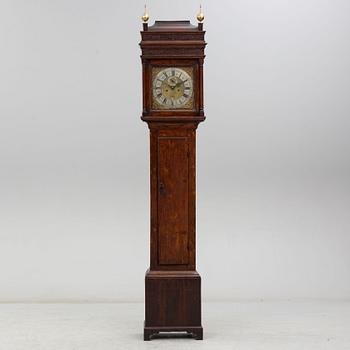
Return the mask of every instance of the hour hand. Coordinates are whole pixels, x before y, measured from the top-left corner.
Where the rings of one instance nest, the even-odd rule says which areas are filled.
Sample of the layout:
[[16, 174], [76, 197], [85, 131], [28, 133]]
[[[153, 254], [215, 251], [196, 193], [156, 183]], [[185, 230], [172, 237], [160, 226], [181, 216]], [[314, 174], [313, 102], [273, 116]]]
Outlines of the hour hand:
[[173, 89], [172, 88], [169, 84], [168, 82], [163, 82], [163, 84], [165, 84], [167, 88]]

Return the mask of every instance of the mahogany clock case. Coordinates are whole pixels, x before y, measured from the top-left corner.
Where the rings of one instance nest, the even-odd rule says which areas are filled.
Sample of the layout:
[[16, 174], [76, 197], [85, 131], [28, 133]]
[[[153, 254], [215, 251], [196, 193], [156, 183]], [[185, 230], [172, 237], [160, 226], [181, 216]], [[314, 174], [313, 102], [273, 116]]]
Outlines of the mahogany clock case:
[[[195, 159], [196, 149], [196, 131], [198, 124], [205, 119], [203, 107], [203, 67], [205, 42], [202, 25], [194, 26], [188, 21], [156, 21], [153, 26], [144, 25], [144, 29], [141, 33], [142, 39], [141, 43], [143, 72], [143, 111], [141, 119], [147, 123], [150, 130], [150, 178], [151, 192], [150, 267], [145, 276], [145, 312], [144, 339], [149, 340], [155, 335], [161, 332], [188, 332], [196, 339], [203, 339], [203, 331], [201, 323], [201, 279], [196, 269], [195, 209], [196, 193], [195, 185], [196, 169]], [[186, 68], [186, 72], [191, 75], [193, 90], [193, 103], [185, 108], [157, 109], [153, 103], [153, 88], [154, 71], [164, 68], [176, 68]]]

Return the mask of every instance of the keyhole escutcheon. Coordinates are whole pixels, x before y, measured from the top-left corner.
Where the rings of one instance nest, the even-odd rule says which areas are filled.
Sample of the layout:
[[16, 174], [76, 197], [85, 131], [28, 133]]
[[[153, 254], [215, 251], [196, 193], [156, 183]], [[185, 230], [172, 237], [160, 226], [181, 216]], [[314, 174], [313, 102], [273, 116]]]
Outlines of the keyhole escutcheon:
[[161, 181], [159, 184], [159, 190], [160, 194], [164, 194], [165, 190], [164, 185]]

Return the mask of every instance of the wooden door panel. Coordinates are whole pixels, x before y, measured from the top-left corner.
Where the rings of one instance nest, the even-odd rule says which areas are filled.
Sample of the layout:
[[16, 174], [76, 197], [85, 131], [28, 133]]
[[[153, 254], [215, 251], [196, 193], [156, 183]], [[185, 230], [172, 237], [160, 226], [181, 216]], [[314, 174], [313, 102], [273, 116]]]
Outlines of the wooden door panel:
[[158, 236], [159, 239], [158, 252], [159, 265], [183, 265], [189, 263], [188, 239], [189, 241], [188, 190], [189, 160], [188, 137], [159, 137], [158, 140]]

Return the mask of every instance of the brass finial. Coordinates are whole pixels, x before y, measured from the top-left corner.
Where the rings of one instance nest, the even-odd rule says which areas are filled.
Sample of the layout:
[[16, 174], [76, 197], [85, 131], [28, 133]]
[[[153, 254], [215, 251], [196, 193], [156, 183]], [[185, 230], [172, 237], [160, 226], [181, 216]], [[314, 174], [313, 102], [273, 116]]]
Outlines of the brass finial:
[[204, 13], [202, 11], [202, 5], [200, 5], [200, 9], [198, 14], [197, 15], [197, 19], [200, 23], [201, 22], [204, 20]]
[[147, 12], [147, 8], [145, 3], [144, 8], [144, 13], [142, 17], [141, 17], [144, 23], [145, 23], [149, 20], [149, 16]]

